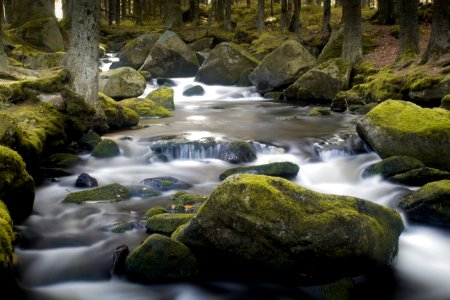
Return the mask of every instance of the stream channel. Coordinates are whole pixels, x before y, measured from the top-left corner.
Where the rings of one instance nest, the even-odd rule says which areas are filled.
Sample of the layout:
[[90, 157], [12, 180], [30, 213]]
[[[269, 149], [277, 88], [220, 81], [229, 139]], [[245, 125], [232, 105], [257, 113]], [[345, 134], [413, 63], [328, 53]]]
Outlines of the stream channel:
[[[110, 274], [113, 252], [118, 245], [127, 244], [132, 251], [148, 235], [142, 227], [121, 234], [103, 230], [106, 226], [119, 222], [139, 221], [147, 209], [161, 205], [166, 206], [171, 203], [170, 196], [174, 191], [164, 192], [161, 196], [146, 198], [135, 197], [127, 201], [114, 203], [66, 204], [61, 202], [68, 193], [80, 190], [74, 186], [77, 176], [84, 172], [98, 179], [100, 186], [112, 183], [127, 185], [137, 184], [145, 178], [161, 176], [172, 176], [192, 184], [188, 192], [208, 195], [219, 183], [219, 174], [234, 165], [216, 158], [211, 154], [188, 148], [182, 149], [166, 163], [155, 160], [150, 145], [157, 136], [180, 135], [189, 140], [198, 140], [206, 137], [221, 140], [255, 141], [259, 148], [257, 159], [253, 164], [288, 161], [298, 164], [301, 170], [293, 182], [319, 192], [354, 196], [395, 208], [406, 187], [388, 183], [379, 177], [361, 178], [364, 167], [381, 160], [376, 153], [370, 151], [358, 154], [328, 146], [339, 142], [342, 135], [355, 133], [355, 122], [359, 116], [338, 113], [317, 117], [307, 116], [309, 107], [271, 101], [263, 98], [252, 88], [213, 86], [202, 85], [206, 92], [203, 96], [184, 97], [182, 91], [195, 83], [192, 78], [176, 78], [174, 117], [159, 119], [141, 119], [143, 128], [112, 133], [105, 136], [120, 144], [121, 156], [110, 159], [97, 159], [86, 155], [82, 156], [83, 162], [72, 171], [74, 175], [46, 182], [37, 188], [33, 214], [18, 227], [22, 233], [24, 242], [15, 248], [21, 262], [19, 280], [28, 300], [74, 299], [118, 299], [122, 300], [159, 299], [193, 300], [212, 299], [303, 299], [308, 295], [315, 299], [316, 288], [286, 287], [271, 283], [247, 283], [227, 281], [185, 282], [168, 284], [140, 285]], [[450, 299], [450, 234], [432, 227], [407, 224], [405, 217], [405, 230], [400, 236], [399, 251], [391, 276], [376, 283], [375, 290], [387, 290], [382, 299], [435, 300]], [[143, 97], [158, 86], [149, 83]], [[371, 290], [362, 299], [370, 298]]]

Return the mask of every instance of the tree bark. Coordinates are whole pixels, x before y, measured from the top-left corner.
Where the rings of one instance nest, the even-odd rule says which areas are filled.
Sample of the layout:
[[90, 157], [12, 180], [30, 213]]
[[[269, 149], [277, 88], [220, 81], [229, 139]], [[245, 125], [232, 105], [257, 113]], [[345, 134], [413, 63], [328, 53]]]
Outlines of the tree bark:
[[281, 11], [280, 22], [280, 26], [281, 32], [284, 32], [287, 28], [289, 23], [288, 6], [288, 0], [281, 0]]
[[[1, 21], [0, 23], [0, 72], [7, 72], [9, 66], [8, 57], [5, 52], [4, 49], [3, 39], [1, 37], [3, 29], [3, 25]], [[2, 9], [1, 11], [3, 12], [3, 0], [0, 0], [0, 5]]]
[[225, 28], [227, 31], [232, 31], [232, 22], [231, 18], [232, 10], [232, 5], [231, 0], [224, 0], [225, 2], [225, 18], [224, 22]]
[[331, 18], [331, 0], [324, 0], [323, 5], [323, 13], [322, 28], [322, 32], [329, 34], [331, 31], [331, 24], [330, 26]]
[[257, 25], [258, 33], [260, 34], [265, 31], [265, 15], [264, 8], [265, 10], [264, 4], [264, 0], [258, 0], [258, 4], [257, 21]]
[[416, 55], [420, 52], [419, 43], [419, 33], [418, 12], [418, 8], [419, 0], [399, 0], [400, 22], [400, 28], [399, 32], [400, 42], [399, 59], [405, 59], [412, 56]]
[[212, 20], [215, 9], [216, 4], [216, 0], [211, 0], [210, 8], [209, 10], [208, 17], [208, 21], [207, 26], [206, 35], [209, 34], [210, 30], [211, 30]]
[[433, 11], [431, 29], [431, 36], [426, 50], [423, 57], [422, 62], [432, 62], [438, 60], [443, 54], [450, 53], [450, 46], [449, 35], [450, 27], [448, 6], [450, 5], [450, 0], [434, 0], [433, 5]]
[[219, 23], [220, 22], [224, 21], [224, 0], [216, 0], [216, 19]]
[[92, 105], [99, 113], [103, 113], [98, 103], [98, 78], [99, 70], [98, 66], [99, 50], [99, 31], [100, 5], [100, 1], [84, 0], [75, 0], [73, 4], [71, 33], [70, 46], [67, 56], [67, 66], [72, 76], [72, 86], [76, 94], [82, 97], [88, 105]]
[[361, 0], [346, 0], [346, 8], [344, 24], [344, 36], [342, 52], [342, 57], [349, 60], [354, 63], [356, 63], [360, 61], [362, 57], [361, 26]]
[[70, 28], [72, 21], [72, 4], [73, 0], [63, 0], [62, 2], [63, 18], [61, 23], [62, 23], [64, 28]]
[[133, 12], [135, 19], [135, 24], [140, 26], [144, 25], [143, 22], [143, 0], [134, 0], [133, 3], [134, 3], [134, 7]]
[[247, 7], [250, 7], [251, 5], [251, 0], [247, 0]]
[[300, 34], [301, 24], [300, 16], [301, 8], [301, 0], [295, 0], [293, 1], [294, 5], [293, 14], [289, 28], [290, 30], [291, 31], [296, 33], [299, 40], [301, 40], [301, 32]]
[[[378, 5], [377, 20], [382, 24], [386, 25], [390, 25], [395, 24], [395, 9], [394, 0], [378, 0]], [[403, 1], [401, 0], [396, 0], [399, 1]]]

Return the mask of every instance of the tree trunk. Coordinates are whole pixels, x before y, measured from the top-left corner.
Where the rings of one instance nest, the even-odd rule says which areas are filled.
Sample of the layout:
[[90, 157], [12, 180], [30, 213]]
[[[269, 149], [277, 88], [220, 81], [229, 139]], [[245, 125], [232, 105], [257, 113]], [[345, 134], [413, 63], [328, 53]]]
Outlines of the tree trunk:
[[319, 6], [323, 5], [322, 4], [322, 0], [316, 0], [316, 4]]
[[120, 7], [120, 2], [122, 1], [118, 0], [115, 0], [115, 4], [114, 17], [116, 25], [120, 25], [121, 18], [120, 13], [121, 12]]
[[280, 26], [281, 32], [285, 32], [285, 31], [287, 28], [289, 23], [288, 6], [288, 0], [281, 0], [281, 11], [280, 22]]
[[419, 0], [399, 0], [400, 22], [400, 28], [399, 32], [400, 42], [399, 59], [406, 59], [419, 53], [420, 50], [419, 45], [419, 33], [418, 12], [418, 8]]
[[211, 0], [210, 8], [209, 10], [208, 17], [208, 21], [207, 26], [206, 35], [209, 34], [210, 30], [211, 30], [212, 20], [215, 9], [216, 4], [216, 0]]
[[219, 23], [220, 22], [224, 21], [224, 0], [216, 0], [216, 19]]
[[224, 21], [225, 29], [228, 31], [232, 31], [232, 22], [231, 18], [232, 10], [232, 5], [231, 0], [224, 0], [225, 2], [225, 23]]
[[73, 0], [63, 0], [62, 3], [63, 17], [62, 22], [61, 22], [64, 28], [70, 28], [72, 21], [72, 4]]
[[341, 23], [345, 23], [345, 17], [346, 17], [345, 15], [347, 12], [346, 6], [347, 2], [347, 0], [341, 0], [342, 12], [341, 19]]
[[300, 15], [301, 9], [301, 0], [295, 0], [293, 1], [294, 5], [293, 14], [289, 28], [291, 32], [295, 32], [296, 33], [299, 40], [301, 39], [301, 35], [300, 31], [301, 27]]
[[100, 1], [84, 0], [75, 0], [73, 5], [71, 33], [70, 46], [67, 56], [67, 67], [72, 76], [72, 85], [75, 93], [82, 97], [88, 105], [92, 105], [99, 113], [103, 113], [98, 103], [98, 78], [99, 70], [98, 66], [99, 50], [99, 31]]
[[356, 63], [360, 61], [362, 57], [361, 26], [361, 0], [346, 0], [345, 8], [346, 8], [344, 24], [344, 36], [342, 52], [342, 57]]
[[166, 7], [164, 15], [165, 30], [171, 30], [173, 29], [181, 26], [183, 21], [182, 18], [181, 5], [181, 1], [179, 0], [168, 0], [164, 2]]
[[108, 25], [111, 27], [114, 21], [114, 17], [113, 13], [115, 9], [114, 10], [115, 4], [115, 0], [109, 0], [108, 3]]
[[195, 24], [199, 23], [198, 22], [199, 9], [199, 5], [198, 0], [189, 0], [189, 20], [194, 21]]
[[435, 61], [439, 59], [441, 55], [450, 53], [450, 48], [449, 33], [450, 27], [448, 6], [450, 5], [450, 0], [434, 0], [433, 5], [433, 11], [431, 29], [431, 36], [428, 44], [427, 49], [423, 57], [422, 62], [431, 62]]
[[247, 7], [250, 7], [251, 5], [251, 0], [247, 0]]
[[258, 0], [258, 4], [257, 21], [257, 25], [258, 33], [260, 34], [265, 31], [265, 23], [264, 0]]
[[138, 25], [142, 26], [143, 24], [143, 0], [134, 0], [133, 3], [134, 3], [134, 7], [133, 12], [135, 19], [135, 24]]
[[[3, 40], [4, 39], [0, 38], [0, 72], [6, 72], [8, 71], [9, 61], [8, 63], [8, 58], [4, 50], [4, 47]], [[0, 23], [0, 37], [1, 37], [2, 31], [3, 26], [1, 22]], [[2, 9], [2, 14], [3, 12], [3, 0], [0, 0], [0, 5]]]
[[331, 31], [331, 24], [330, 26], [331, 18], [331, 0], [324, 0], [323, 5], [323, 13], [322, 28], [322, 32], [329, 34]]
[[[382, 24], [386, 25], [390, 25], [395, 24], [395, 11], [394, 0], [378, 0], [378, 5], [377, 20]], [[400, 1], [402, 0], [398, 0], [396, 1]]]
[[125, 17], [127, 16], [127, 0], [121, 0], [121, 10], [122, 20], [126, 18]]

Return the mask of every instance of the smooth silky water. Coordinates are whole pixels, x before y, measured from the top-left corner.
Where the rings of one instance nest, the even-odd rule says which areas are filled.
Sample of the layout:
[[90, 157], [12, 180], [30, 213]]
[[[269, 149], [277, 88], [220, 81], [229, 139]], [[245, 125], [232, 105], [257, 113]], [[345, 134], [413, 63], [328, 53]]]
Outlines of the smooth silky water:
[[[342, 133], [354, 133], [357, 116], [333, 113], [329, 116], [315, 117], [305, 116], [309, 108], [262, 99], [253, 88], [210, 86], [201, 85], [207, 90], [204, 96], [185, 97], [181, 94], [185, 88], [196, 83], [190, 78], [176, 78], [174, 117], [162, 119], [141, 119], [143, 128], [112, 133], [105, 136], [119, 143], [122, 155], [111, 159], [96, 159], [84, 154], [83, 162], [73, 170], [75, 175], [48, 181], [37, 187], [34, 212], [19, 228], [24, 240], [15, 250], [20, 259], [19, 280], [26, 293], [27, 299], [35, 300], [70, 299], [125, 299], [129, 300], [150, 299], [301, 299], [309, 289], [289, 288], [269, 283], [216, 282], [185, 282], [169, 284], [143, 285], [133, 283], [110, 273], [114, 248], [125, 243], [132, 250], [147, 237], [144, 229], [136, 229], [121, 234], [104, 231], [104, 227], [119, 222], [139, 221], [147, 209], [159, 205], [169, 205], [172, 191], [153, 198], [137, 198], [117, 203], [62, 204], [62, 200], [68, 193], [81, 190], [73, 186], [79, 173], [85, 172], [98, 179], [100, 186], [111, 183], [136, 184], [146, 178], [160, 176], [173, 176], [194, 185], [188, 192], [207, 195], [219, 184], [219, 173], [235, 165], [213, 158], [203, 158], [201, 153], [185, 154], [196, 159], [175, 159], [168, 162], [153, 161], [149, 138], [170, 135], [184, 135], [187, 139], [197, 140], [203, 137], [232, 140], [250, 140], [275, 147], [268, 147], [258, 153], [256, 164], [290, 160], [300, 166], [300, 172], [293, 182], [319, 192], [355, 196], [394, 208], [407, 188], [383, 181], [380, 177], [361, 179], [361, 172], [367, 166], [381, 159], [373, 152], [351, 155], [343, 151], [316, 152], [316, 144], [338, 140]], [[431, 227], [408, 225], [405, 220], [405, 229], [400, 238], [399, 252], [394, 267], [394, 277], [389, 279], [390, 299], [429, 300], [450, 299], [450, 238], [447, 232]], [[153, 83], [148, 85], [143, 97], [156, 87]], [[381, 291], [386, 286], [377, 286]]]

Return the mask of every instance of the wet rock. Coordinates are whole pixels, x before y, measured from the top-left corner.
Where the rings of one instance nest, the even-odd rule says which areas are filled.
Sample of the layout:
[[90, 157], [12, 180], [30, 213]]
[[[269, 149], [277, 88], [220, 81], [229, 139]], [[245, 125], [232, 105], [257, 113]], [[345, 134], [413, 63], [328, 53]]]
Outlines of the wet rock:
[[161, 87], [148, 94], [146, 98], [153, 101], [160, 105], [168, 110], [175, 110], [174, 97], [174, 92], [172, 88], [165, 87]]
[[90, 130], [82, 136], [78, 142], [79, 147], [84, 150], [91, 151], [102, 141], [101, 137], [95, 132], [91, 130]]
[[138, 37], [126, 43], [125, 45], [119, 53], [118, 56], [120, 58], [119, 62], [114, 65], [114, 67], [118, 67], [127, 66], [135, 69], [139, 69], [145, 61], [148, 55], [153, 47], [161, 36], [161, 34], [153, 34], [145, 34]]
[[109, 158], [114, 157], [120, 155], [120, 149], [117, 143], [112, 140], [108, 139], [104, 139], [103, 141], [94, 148], [91, 154], [93, 157], [100, 158]]
[[81, 162], [82, 162], [82, 159], [77, 155], [76, 155], [69, 153], [54, 153], [42, 161], [42, 166], [48, 168], [53, 168], [68, 169], [72, 168]]
[[75, 187], [87, 188], [96, 187], [98, 186], [98, 180], [92, 177], [89, 174], [85, 173], [81, 173], [77, 178], [75, 183]]
[[235, 174], [255, 174], [272, 176], [286, 178], [288, 179], [296, 176], [300, 168], [295, 164], [290, 162], [277, 162], [261, 165], [249, 166], [237, 167], [228, 169], [219, 175], [220, 180], [223, 180], [228, 177]]
[[392, 176], [388, 178], [389, 181], [401, 184], [413, 186], [422, 186], [429, 183], [436, 181], [445, 180], [450, 180], [450, 172], [443, 171], [436, 169], [427, 167], [423, 167]]
[[122, 68], [112, 69], [107, 71], [100, 74], [99, 79], [99, 91], [112, 98], [117, 99], [123, 99], [137, 97], [143, 94], [145, 90], [146, 86], [146, 81], [144, 77], [138, 72], [132, 68], [128, 67], [120, 67]]
[[84, 191], [77, 192], [73, 192], [66, 196], [63, 201], [65, 203], [74, 203], [81, 204], [85, 202], [116, 202], [120, 201], [127, 200], [132, 196], [129, 190], [125, 187], [119, 184], [115, 183], [100, 187]]
[[411, 157], [405, 156], [394, 156], [385, 159], [377, 163], [373, 164], [369, 166], [363, 171], [362, 176], [367, 177], [376, 175], [380, 175], [384, 178], [388, 178], [398, 174], [404, 173], [416, 169], [421, 168], [426, 166], [422, 162], [417, 159]]
[[313, 108], [308, 111], [307, 116], [313, 116], [311, 117], [322, 116], [326, 116], [331, 114], [330, 109], [326, 108]]
[[99, 93], [99, 103], [105, 113], [106, 121], [108, 125], [110, 130], [117, 129], [125, 129], [130, 128], [138, 124], [140, 119], [138, 114], [133, 110], [127, 107], [120, 105], [118, 102], [102, 93]]
[[159, 86], [169, 87], [173, 87], [177, 86], [177, 85], [174, 80], [167, 78], [160, 78], [162, 77], [158, 78], [157, 77], [156, 81]]
[[192, 185], [188, 183], [182, 181], [176, 178], [168, 176], [164, 176], [162, 177], [148, 178], [144, 179], [141, 183], [159, 191], [177, 190], [182, 189], [187, 189], [191, 187]]
[[144, 215], [144, 219], [147, 220], [152, 217], [160, 214], [164, 214], [169, 212], [166, 208], [159, 206], [155, 207], [153, 207], [147, 210], [145, 214]]
[[107, 232], [118, 233], [122, 233], [133, 230], [138, 230], [145, 231], [145, 224], [142, 222], [138, 221], [134, 221], [132, 222], [117, 222], [113, 224], [109, 225], [103, 227], [103, 230]]
[[319, 142], [314, 144], [314, 151], [322, 160], [329, 156], [343, 156], [355, 155], [370, 152], [371, 150], [363, 140], [358, 136], [354, 134], [347, 134], [343, 135], [336, 136], [328, 140]]
[[131, 109], [137, 113], [140, 117], [147, 118], [159, 118], [170, 117], [174, 114], [161, 105], [149, 99], [135, 98], [130, 99], [126, 99], [119, 102], [121, 106]]
[[141, 184], [137, 185], [128, 185], [126, 186], [128, 190], [129, 190], [133, 197], [147, 198], [152, 197], [158, 196], [162, 193], [160, 191], [152, 188], [147, 185]]
[[350, 107], [355, 106], [361, 106], [366, 104], [366, 101], [357, 93], [353, 91], [349, 90], [345, 91], [342, 91], [336, 94], [336, 95], [332, 100], [331, 106], [331, 110], [337, 112], [343, 112], [349, 109]]
[[183, 95], [186, 96], [190, 97], [191, 96], [200, 96], [204, 95], [205, 91], [203, 87], [199, 85], [195, 85], [190, 87], [183, 91]]
[[154, 233], [169, 234], [173, 233], [178, 227], [186, 223], [192, 219], [194, 215], [193, 214], [179, 213], [175, 214], [169, 213], [163, 214], [158, 214], [151, 217], [146, 221], [145, 226], [148, 232]]
[[126, 260], [129, 254], [129, 250], [128, 246], [125, 245], [121, 245], [117, 247], [116, 248], [114, 252], [111, 273], [113, 274], [120, 275], [124, 275], [126, 272]]

